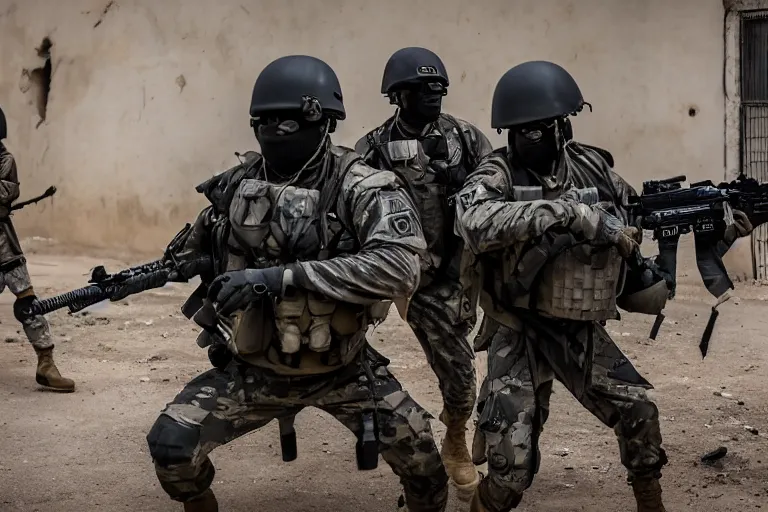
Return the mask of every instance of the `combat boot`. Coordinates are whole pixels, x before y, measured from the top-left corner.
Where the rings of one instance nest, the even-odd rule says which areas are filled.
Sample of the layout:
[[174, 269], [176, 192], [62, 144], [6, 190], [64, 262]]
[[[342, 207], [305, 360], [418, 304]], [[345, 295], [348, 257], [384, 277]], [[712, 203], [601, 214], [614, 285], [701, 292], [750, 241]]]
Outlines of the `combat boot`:
[[190, 501], [184, 503], [184, 512], [218, 512], [219, 508], [215, 495], [211, 489], [207, 489], [204, 493]]
[[[472, 497], [469, 512], [491, 512], [482, 501], [480, 497], [481, 491], [481, 487], [479, 484]], [[522, 494], [513, 493], [508, 496], [508, 501], [505, 505], [510, 509], [516, 509], [521, 502], [523, 497]], [[481, 474], [481, 482], [484, 477]]]
[[73, 380], [62, 377], [53, 360], [53, 346], [45, 349], [35, 349], [38, 357], [38, 363], [36, 371], [36, 382], [41, 385], [51, 388], [58, 391], [71, 392], [75, 391], [75, 384]]
[[488, 510], [482, 503], [479, 496], [479, 489], [474, 492], [470, 506], [469, 512], [489, 512]]
[[465, 501], [469, 500], [480, 481], [479, 475], [470, 456], [465, 436], [467, 417], [457, 417], [448, 413], [444, 409], [438, 418], [447, 426], [445, 438], [442, 445], [441, 456], [444, 465], [449, 476], [457, 488], [459, 498]]
[[658, 478], [635, 478], [632, 482], [632, 486], [637, 505], [637, 512], [667, 512], [662, 502], [662, 490]]

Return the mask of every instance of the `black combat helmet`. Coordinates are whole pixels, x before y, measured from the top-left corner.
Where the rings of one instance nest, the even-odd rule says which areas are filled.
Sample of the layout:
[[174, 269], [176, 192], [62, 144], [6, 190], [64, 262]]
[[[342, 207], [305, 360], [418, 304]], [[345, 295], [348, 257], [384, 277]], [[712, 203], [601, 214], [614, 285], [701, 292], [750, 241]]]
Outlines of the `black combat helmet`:
[[1, 141], [7, 137], [7, 125], [5, 116], [3, 111], [1, 107], [0, 108], [0, 141]]
[[387, 95], [391, 93], [404, 84], [425, 80], [439, 82], [447, 87], [449, 83], [447, 71], [441, 59], [433, 51], [420, 47], [408, 47], [399, 50], [392, 55], [385, 66], [382, 81], [381, 93]]
[[531, 61], [513, 67], [502, 76], [495, 89], [492, 102], [492, 128], [502, 129], [517, 125], [564, 116], [580, 111], [585, 104], [581, 91], [572, 76], [562, 66], [546, 61]]
[[306, 103], [303, 97], [313, 97], [317, 99], [324, 113], [342, 121], [346, 116], [340, 83], [336, 74], [328, 64], [318, 58], [302, 55], [293, 55], [279, 58], [267, 65], [259, 75], [254, 85], [249, 114], [254, 118], [270, 112], [302, 109]]

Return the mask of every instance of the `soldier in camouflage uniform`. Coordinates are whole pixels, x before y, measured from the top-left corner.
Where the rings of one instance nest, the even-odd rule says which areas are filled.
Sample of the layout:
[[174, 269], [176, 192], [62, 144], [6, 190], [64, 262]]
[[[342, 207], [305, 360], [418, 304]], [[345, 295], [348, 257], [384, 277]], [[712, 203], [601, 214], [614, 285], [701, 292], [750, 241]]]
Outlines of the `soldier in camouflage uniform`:
[[[365, 450], [372, 446], [374, 465], [378, 450], [404, 484], [402, 503], [414, 512], [443, 511], [446, 507], [448, 478], [432, 435], [428, 413], [411, 398], [387, 368], [388, 361], [370, 348], [365, 337], [367, 326], [383, 320], [392, 299], [403, 315], [419, 281], [419, 256], [426, 246], [416, 210], [397, 175], [368, 167], [353, 150], [332, 145], [329, 135], [345, 116], [340, 85], [333, 70], [324, 62], [309, 56], [287, 56], [272, 62], [260, 73], [253, 90], [251, 109], [252, 124], [263, 155], [248, 153], [243, 164], [217, 176], [197, 188], [212, 202], [198, 218], [176, 260], [189, 261], [202, 254], [212, 254], [215, 271], [202, 279], [209, 283], [207, 305], [215, 305], [218, 327], [207, 327], [197, 342], [217, 348], [216, 367], [192, 380], [158, 417], [147, 438], [160, 483], [173, 500], [183, 502], [185, 512], [211, 512], [219, 509], [211, 487], [215, 470], [207, 455], [214, 449], [275, 420], [289, 420], [306, 406], [318, 407], [334, 416], [358, 436], [360, 467], [370, 469]], [[230, 357], [220, 357], [222, 348]]]
[[410, 47], [395, 52], [387, 63], [383, 75], [381, 92], [398, 108], [393, 116], [359, 140], [355, 148], [371, 166], [394, 171], [408, 180], [420, 214], [428, 249], [424, 262], [420, 286], [411, 303], [407, 320], [416, 335], [439, 382], [444, 404], [440, 419], [448, 427], [441, 454], [449, 475], [460, 491], [460, 496], [470, 496], [479, 481], [466, 444], [465, 428], [474, 408], [476, 393], [476, 379], [473, 365], [474, 351], [466, 339], [476, 320], [475, 308], [471, 307], [468, 291], [462, 287], [459, 276], [462, 241], [453, 231], [455, 209], [452, 200], [462, 186], [467, 175], [492, 148], [488, 139], [472, 124], [441, 112], [442, 98], [446, 95], [449, 81], [444, 64], [436, 54], [424, 48]]
[[51, 389], [64, 392], [74, 392], [75, 384], [72, 380], [62, 377], [53, 360], [53, 348], [49, 325], [44, 316], [36, 315], [31, 317], [23, 315], [22, 311], [31, 305], [37, 299], [32, 285], [25, 258], [10, 216], [12, 203], [19, 197], [20, 189], [15, 159], [2, 142], [7, 136], [7, 126], [4, 114], [0, 108], [0, 293], [7, 287], [16, 297], [13, 308], [15, 317], [19, 320], [28, 339], [34, 348], [38, 358], [36, 373], [36, 382]]
[[580, 112], [585, 104], [577, 84], [565, 70], [553, 63], [537, 61], [515, 66], [502, 77], [495, 90], [492, 107], [492, 127], [508, 130], [508, 146], [494, 151], [468, 179], [457, 200], [457, 227], [470, 251], [465, 262], [464, 278], [483, 282], [480, 300], [487, 319], [480, 336], [480, 348], [488, 348], [488, 373], [478, 399], [478, 429], [472, 453], [476, 463], [488, 462], [488, 476], [481, 481], [471, 505], [471, 511], [505, 512], [517, 507], [540, 465], [539, 437], [548, 416], [553, 380], [558, 380], [599, 420], [616, 431], [623, 465], [627, 468], [639, 512], [664, 512], [659, 479], [667, 458], [662, 445], [658, 409], [645, 393], [653, 387], [640, 375], [603, 328], [605, 320], [618, 318], [617, 304], [625, 310], [651, 314], [661, 312], [669, 293], [663, 275], [638, 253], [641, 233], [627, 214], [627, 198], [635, 191], [610, 168], [601, 153], [564, 136], [568, 116]]

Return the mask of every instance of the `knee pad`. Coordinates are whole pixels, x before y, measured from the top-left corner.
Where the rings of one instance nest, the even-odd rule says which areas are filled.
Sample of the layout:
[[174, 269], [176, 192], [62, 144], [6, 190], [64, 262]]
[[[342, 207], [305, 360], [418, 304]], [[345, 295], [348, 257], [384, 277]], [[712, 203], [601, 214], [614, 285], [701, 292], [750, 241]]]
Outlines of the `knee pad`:
[[14, 316], [20, 323], [25, 324], [26, 321], [27, 323], [32, 316], [25, 312], [25, 310], [28, 310], [37, 299], [36, 295], [31, 295], [16, 299], [13, 305], [13, 310]]
[[157, 465], [164, 467], [190, 463], [200, 441], [200, 432], [198, 428], [187, 426], [177, 422], [168, 416], [162, 414], [154, 424], [147, 436], [150, 454]]

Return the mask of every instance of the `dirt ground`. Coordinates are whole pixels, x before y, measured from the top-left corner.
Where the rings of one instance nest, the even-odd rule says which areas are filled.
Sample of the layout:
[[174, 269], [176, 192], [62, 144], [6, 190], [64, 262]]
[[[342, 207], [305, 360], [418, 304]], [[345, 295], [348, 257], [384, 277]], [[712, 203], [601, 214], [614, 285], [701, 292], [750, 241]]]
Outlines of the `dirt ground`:
[[[190, 285], [173, 285], [115, 304], [102, 304], [74, 317], [61, 312], [50, 315], [59, 368], [78, 383], [76, 394], [41, 392], [34, 381], [35, 357], [12, 315], [10, 292], [0, 295], [0, 364], [0, 511], [9, 512], [181, 511], [181, 506], [168, 500], [156, 481], [144, 437], [162, 407], [195, 375], [210, 367], [205, 352], [194, 343], [197, 329], [178, 312]], [[654, 395], [661, 410], [664, 442], [671, 461], [662, 478], [668, 511], [744, 511], [768, 507], [768, 302], [768, 287], [738, 285], [739, 301], [723, 304], [708, 358], [702, 361], [697, 346], [711, 302], [696, 274], [682, 275], [678, 298], [667, 307], [667, 319], [656, 342], [646, 337], [654, 319], [633, 314], [608, 325], [616, 340], [656, 388]], [[299, 460], [288, 464], [281, 462], [276, 423], [213, 452], [212, 458], [218, 470], [214, 486], [224, 511], [307, 512], [311, 511], [370, 512], [395, 511], [400, 486], [384, 462], [375, 471], [358, 472], [354, 463], [354, 437], [331, 418], [313, 409], [298, 416]], [[557, 385], [542, 443], [543, 464], [520, 509], [527, 512], [586, 511], [633, 511], [634, 507], [613, 433], [584, 411], [562, 387]], [[440, 393], [415, 339], [398, 318], [392, 317], [371, 335], [376, 346], [392, 359], [392, 368], [419, 402], [436, 415], [440, 409]], [[86, 284], [88, 270], [101, 262], [114, 271], [137, 259], [119, 260], [67, 255], [44, 244], [27, 242], [29, 267], [39, 295], [47, 296]], [[729, 454], [714, 465], [701, 464], [700, 455], [722, 446], [727, 447]], [[452, 500], [449, 510], [467, 510], [467, 506]], [[445, 429], [434, 423], [439, 443]]]

